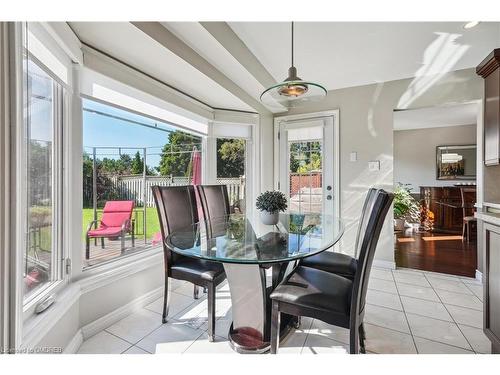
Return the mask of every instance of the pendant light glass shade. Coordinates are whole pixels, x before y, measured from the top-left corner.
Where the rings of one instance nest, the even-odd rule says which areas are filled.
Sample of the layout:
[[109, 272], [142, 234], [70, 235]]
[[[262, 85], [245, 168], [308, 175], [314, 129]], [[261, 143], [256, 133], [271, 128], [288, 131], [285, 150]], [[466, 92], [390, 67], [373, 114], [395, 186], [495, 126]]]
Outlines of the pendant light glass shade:
[[271, 108], [293, 108], [308, 103], [321, 100], [327, 95], [327, 90], [322, 86], [320, 84], [303, 80], [297, 76], [297, 70], [294, 65], [294, 25], [292, 21], [292, 60], [291, 58], [292, 64], [288, 71], [288, 77], [282, 82], [268, 88], [261, 94], [260, 99], [262, 103]]

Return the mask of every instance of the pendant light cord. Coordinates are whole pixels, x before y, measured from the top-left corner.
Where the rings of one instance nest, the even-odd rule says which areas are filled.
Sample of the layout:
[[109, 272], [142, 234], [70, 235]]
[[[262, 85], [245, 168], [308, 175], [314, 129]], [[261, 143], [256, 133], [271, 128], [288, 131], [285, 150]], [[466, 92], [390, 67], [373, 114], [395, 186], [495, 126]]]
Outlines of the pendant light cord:
[[291, 25], [291, 64], [293, 68], [294, 66], [294, 23], [292, 20]]

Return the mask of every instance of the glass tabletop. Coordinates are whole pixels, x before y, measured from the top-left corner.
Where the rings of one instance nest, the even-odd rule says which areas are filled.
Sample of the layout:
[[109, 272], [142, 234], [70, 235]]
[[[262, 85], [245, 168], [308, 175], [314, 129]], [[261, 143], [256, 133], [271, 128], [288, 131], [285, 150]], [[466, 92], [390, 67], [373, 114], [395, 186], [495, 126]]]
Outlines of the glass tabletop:
[[278, 224], [274, 226], [262, 224], [258, 218], [252, 220], [241, 214], [233, 214], [223, 217], [201, 221], [194, 225], [171, 233], [165, 240], [168, 247], [176, 253], [186, 256], [225, 263], [242, 263], [255, 264], [274, 263], [295, 260], [319, 253], [331, 247], [341, 238], [344, 228], [342, 221], [338, 218], [332, 216], [314, 213], [302, 214], [289, 213], [280, 215]]

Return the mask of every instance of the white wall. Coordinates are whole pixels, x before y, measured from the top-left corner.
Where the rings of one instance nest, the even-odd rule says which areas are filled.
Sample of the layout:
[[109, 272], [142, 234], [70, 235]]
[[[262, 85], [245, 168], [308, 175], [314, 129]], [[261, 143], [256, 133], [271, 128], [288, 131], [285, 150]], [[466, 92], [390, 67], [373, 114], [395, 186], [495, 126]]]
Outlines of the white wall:
[[[346, 230], [341, 243], [341, 251], [352, 255], [357, 224], [365, 194], [368, 188], [373, 186], [393, 190], [393, 109], [417, 108], [456, 103], [461, 103], [483, 98], [483, 83], [472, 68], [445, 74], [407, 79], [356, 87], [330, 91], [325, 100], [289, 111], [287, 115], [316, 112], [336, 109], [340, 109], [341, 207], [341, 215], [346, 224]], [[394, 265], [394, 255], [392, 221], [393, 216], [391, 211], [381, 234], [375, 260], [384, 261], [388, 265]], [[381, 171], [369, 172], [368, 165], [369, 160], [381, 160]], [[352, 150], [358, 152], [358, 162], [349, 162], [349, 155]]]
[[413, 192], [418, 193], [420, 186], [449, 186], [455, 184], [457, 180], [436, 180], [436, 147], [440, 145], [455, 145], [476, 144], [476, 125], [466, 125], [464, 126], [454, 126], [434, 128], [394, 131], [394, 182], [408, 183], [412, 184]]

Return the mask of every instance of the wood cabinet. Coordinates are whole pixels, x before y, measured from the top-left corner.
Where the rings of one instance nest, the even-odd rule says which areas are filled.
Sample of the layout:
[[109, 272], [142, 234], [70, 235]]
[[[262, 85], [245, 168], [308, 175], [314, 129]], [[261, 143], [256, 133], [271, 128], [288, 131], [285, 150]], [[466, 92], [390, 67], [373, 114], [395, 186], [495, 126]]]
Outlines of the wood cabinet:
[[[420, 195], [422, 202], [434, 215], [434, 231], [438, 232], [453, 233], [462, 233], [463, 225], [464, 210], [461, 196], [460, 187], [450, 186], [441, 187], [429, 186], [420, 186]], [[466, 216], [473, 215], [474, 211], [472, 204], [466, 207], [465, 212]]]
[[500, 164], [500, 49], [494, 49], [481, 63], [476, 69], [477, 74], [484, 78], [484, 162], [487, 166]]
[[484, 274], [485, 278], [484, 293], [484, 331], [492, 343], [494, 349], [500, 349], [500, 226], [485, 223], [483, 231], [484, 239]]

